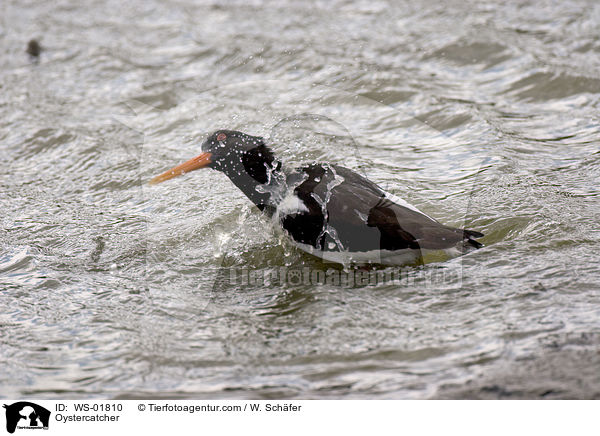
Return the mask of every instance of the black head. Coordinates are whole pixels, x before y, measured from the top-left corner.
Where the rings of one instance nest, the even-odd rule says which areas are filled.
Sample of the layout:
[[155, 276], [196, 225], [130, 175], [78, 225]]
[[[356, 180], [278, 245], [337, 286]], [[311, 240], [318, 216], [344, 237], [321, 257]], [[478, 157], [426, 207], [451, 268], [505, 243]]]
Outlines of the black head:
[[261, 137], [248, 135], [238, 131], [226, 130], [218, 130], [210, 135], [201, 146], [203, 153], [153, 178], [149, 184], [156, 184], [200, 168], [210, 167], [225, 173], [234, 184], [243, 192], [262, 210], [270, 206], [271, 195], [266, 187], [259, 188], [259, 185], [278, 185], [284, 182], [284, 178], [280, 172], [281, 166], [279, 162], [275, 160], [272, 153], [266, 145]]
[[151, 180], [150, 184], [156, 184], [200, 168], [210, 167], [223, 172], [241, 189], [249, 195], [249, 190], [254, 190], [256, 185], [268, 183], [274, 170], [280, 170], [280, 163], [275, 161], [272, 153], [265, 143], [262, 137], [248, 135], [239, 131], [227, 130], [218, 130], [210, 135], [201, 146], [203, 152], [198, 156], [171, 169]]
[[218, 130], [209, 135], [209, 137], [202, 143], [201, 147], [203, 152], [208, 152], [216, 156], [223, 157], [231, 153], [235, 153], [239, 154], [265, 145], [264, 139], [262, 137], [249, 135], [242, 132], [231, 130]]
[[222, 171], [232, 179], [242, 173], [244, 173], [260, 183], [266, 183], [268, 179], [268, 174], [272, 167], [274, 160], [272, 152], [266, 145], [263, 138], [258, 136], [252, 136], [238, 131], [228, 130], [218, 130], [209, 136], [206, 141], [202, 144], [202, 151], [206, 153], [210, 153], [210, 167]]

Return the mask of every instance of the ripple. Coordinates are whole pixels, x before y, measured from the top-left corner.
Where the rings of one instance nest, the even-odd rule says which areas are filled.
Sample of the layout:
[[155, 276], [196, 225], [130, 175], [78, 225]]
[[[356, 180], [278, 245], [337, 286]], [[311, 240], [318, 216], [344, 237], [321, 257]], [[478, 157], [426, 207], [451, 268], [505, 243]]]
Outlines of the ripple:
[[[55, 3], [7, 4], [3, 16], [0, 91], [0, 285], [1, 397], [59, 398], [598, 398], [598, 206], [600, 81], [595, 77], [600, 63], [596, 8], [582, 14], [581, 2], [432, 5], [333, 1], [306, 5], [286, 1], [266, 7], [179, 2], [134, 2], [115, 9], [95, 0], [84, 7], [68, 0]], [[298, 251], [279, 236], [222, 174], [206, 170], [151, 189], [145, 182], [154, 174], [194, 155], [207, 132], [227, 126], [263, 136], [290, 166], [321, 159], [353, 168], [445, 223], [468, 226], [485, 233], [483, 249], [438, 264], [410, 267], [404, 283], [357, 287], [295, 283], [240, 285], [225, 279], [234, 267], [266, 274], [278, 268], [324, 270], [335, 267]], [[30, 62], [23, 50], [35, 27], [45, 48], [37, 63]], [[436, 273], [445, 280], [428, 280]]]

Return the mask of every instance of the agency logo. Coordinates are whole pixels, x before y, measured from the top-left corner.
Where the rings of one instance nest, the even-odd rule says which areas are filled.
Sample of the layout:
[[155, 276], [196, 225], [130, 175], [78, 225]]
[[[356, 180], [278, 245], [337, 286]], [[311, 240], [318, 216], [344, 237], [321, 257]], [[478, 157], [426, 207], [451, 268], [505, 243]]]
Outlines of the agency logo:
[[22, 401], [7, 405], [2, 405], [6, 410], [6, 428], [9, 433], [14, 433], [16, 429], [48, 429], [51, 412], [43, 407], [31, 402]]

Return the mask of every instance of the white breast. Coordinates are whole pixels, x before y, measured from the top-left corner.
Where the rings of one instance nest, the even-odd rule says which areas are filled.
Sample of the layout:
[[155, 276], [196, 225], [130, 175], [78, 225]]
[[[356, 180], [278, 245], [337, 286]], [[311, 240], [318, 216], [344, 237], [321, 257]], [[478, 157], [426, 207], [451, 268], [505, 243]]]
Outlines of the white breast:
[[309, 212], [308, 208], [300, 198], [292, 192], [289, 192], [283, 199], [279, 204], [277, 208], [278, 215], [291, 215], [305, 212]]

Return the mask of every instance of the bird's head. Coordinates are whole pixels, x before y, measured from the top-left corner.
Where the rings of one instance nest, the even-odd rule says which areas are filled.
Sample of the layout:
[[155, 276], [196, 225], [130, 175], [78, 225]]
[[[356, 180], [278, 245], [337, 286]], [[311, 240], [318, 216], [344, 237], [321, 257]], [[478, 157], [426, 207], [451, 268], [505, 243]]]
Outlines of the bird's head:
[[201, 154], [153, 178], [149, 184], [156, 184], [200, 168], [210, 167], [225, 173], [233, 180], [237, 178], [249, 178], [259, 183], [266, 183], [268, 179], [268, 174], [272, 167], [274, 160], [273, 154], [266, 145], [262, 137], [248, 135], [239, 131], [227, 130], [218, 130], [210, 135], [201, 146], [202, 152]]

